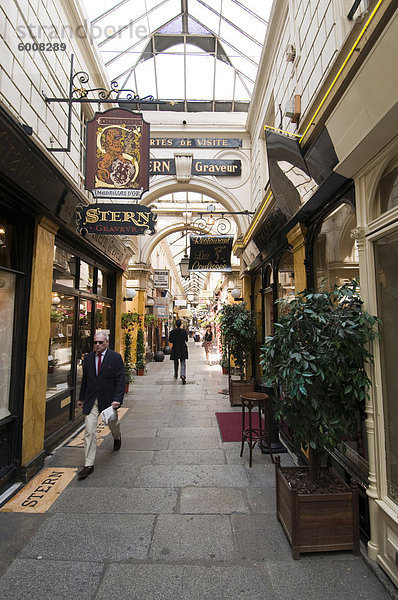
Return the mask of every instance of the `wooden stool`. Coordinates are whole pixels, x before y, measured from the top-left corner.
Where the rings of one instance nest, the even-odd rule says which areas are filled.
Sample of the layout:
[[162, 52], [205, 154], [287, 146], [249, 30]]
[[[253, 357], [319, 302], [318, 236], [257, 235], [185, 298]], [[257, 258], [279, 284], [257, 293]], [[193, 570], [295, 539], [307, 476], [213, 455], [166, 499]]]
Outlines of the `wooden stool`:
[[[274, 462], [271, 445], [266, 416], [269, 397], [267, 394], [258, 392], [248, 392], [240, 396], [242, 406], [242, 440], [240, 456], [242, 457], [245, 440], [249, 446], [249, 467], [252, 467], [252, 451], [256, 444], [262, 441], [266, 441], [268, 446], [272, 462]], [[252, 428], [252, 411], [256, 406], [258, 409], [259, 427]], [[247, 428], [245, 428], [245, 409], [248, 410], [249, 423]], [[262, 420], [261, 409], [263, 409], [264, 421], [264, 427], [263, 429]]]

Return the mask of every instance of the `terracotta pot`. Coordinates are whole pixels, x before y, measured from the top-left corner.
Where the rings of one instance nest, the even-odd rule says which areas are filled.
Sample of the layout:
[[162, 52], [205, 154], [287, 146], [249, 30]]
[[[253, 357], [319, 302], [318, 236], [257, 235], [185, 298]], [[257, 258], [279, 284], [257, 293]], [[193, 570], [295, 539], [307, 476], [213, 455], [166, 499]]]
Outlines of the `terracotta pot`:
[[333, 471], [333, 475], [338, 483], [337, 489], [326, 493], [301, 493], [293, 482], [289, 483], [287, 475], [292, 480], [293, 472], [304, 471], [307, 467], [281, 467], [279, 455], [275, 459], [276, 487], [277, 519], [281, 524], [291, 545], [293, 558], [298, 560], [300, 553], [311, 552], [352, 550], [354, 554], [359, 554], [359, 524], [358, 489], [355, 485], [351, 487]]
[[146, 370], [142, 369], [137, 369], [137, 374], [138, 376], [142, 376], [144, 375], [144, 371]]
[[125, 393], [127, 394], [129, 391], [129, 383], [125, 383]]
[[228, 367], [226, 367], [222, 366], [222, 373], [224, 374], [228, 374]]

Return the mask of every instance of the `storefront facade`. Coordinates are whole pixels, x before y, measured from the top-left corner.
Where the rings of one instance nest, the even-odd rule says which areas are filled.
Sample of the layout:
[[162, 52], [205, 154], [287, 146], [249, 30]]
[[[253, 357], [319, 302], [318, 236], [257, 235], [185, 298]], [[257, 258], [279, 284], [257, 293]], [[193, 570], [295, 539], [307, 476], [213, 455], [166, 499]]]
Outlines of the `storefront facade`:
[[1, 356], [2, 379], [0, 405], [1, 456], [0, 473], [0, 489], [17, 479], [27, 480], [42, 467], [45, 455], [83, 421], [81, 412], [76, 406], [81, 378], [82, 360], [85, 353], [91, 350], [93, 335], [99, 329], [109, 332], [111, 345], [121, 351], [120, 315], [123, 293], [123, 272], [131, 255], [129, 251], [116, 237], [90, 236], [89, 240], [77, 235], [74, 217], [76, 204], [86, 201], [79, 191], [41, 151], [6, 110], [0, 109], [1, 168], [0, 173], [0, 301], [1, 326], [4, 333], [4, 351]]

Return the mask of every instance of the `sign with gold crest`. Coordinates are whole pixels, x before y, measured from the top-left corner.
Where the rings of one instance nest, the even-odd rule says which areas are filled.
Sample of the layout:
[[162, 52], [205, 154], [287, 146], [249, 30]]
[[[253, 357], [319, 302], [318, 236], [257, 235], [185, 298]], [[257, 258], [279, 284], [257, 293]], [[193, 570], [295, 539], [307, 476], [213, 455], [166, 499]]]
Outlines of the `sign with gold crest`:
[[139, 199], [149, 188], [149, 124], [143, 120], [142, 115], [125, 109], [116, 108], [100, 113], [96, 113], [93, 119], [87, 123], [86, 174], [85, 185], [86, 189], [90, 190], [95, 198], [118, 199], [124, 198]]

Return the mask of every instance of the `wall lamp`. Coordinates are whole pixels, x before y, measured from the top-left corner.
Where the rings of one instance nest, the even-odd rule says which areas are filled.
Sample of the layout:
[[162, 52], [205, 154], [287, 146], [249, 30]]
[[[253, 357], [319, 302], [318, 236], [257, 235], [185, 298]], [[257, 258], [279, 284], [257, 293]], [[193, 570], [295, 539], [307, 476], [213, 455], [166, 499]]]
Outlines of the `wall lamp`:
[[239, 288], [235, 288], [231, 290], [231, 295], [234, 300], [242, 300], [241, 295], [241, 289]]
[[126, 297], [122, 298], [124, 302], [128, 301], [132, 301], [136, 296], [137, 294], [136, 290], [131, 288], [128, 288], [126, 291]]

